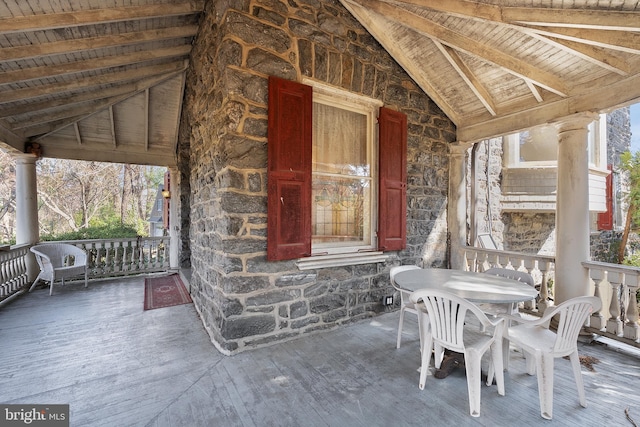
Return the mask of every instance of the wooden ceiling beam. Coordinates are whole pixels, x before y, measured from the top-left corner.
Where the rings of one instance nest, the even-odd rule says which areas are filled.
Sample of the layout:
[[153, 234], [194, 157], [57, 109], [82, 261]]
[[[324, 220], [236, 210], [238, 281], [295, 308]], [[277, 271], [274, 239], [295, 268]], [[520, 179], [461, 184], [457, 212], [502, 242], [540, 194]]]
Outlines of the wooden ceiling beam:
[[395, 2], [409, 4], [439, 12], [470, 18], [499, 22], [501, 19], [501, 11], [499, 6], [474, 1], [460, 0], [393, 0]]
[[544, 26], [583, 28], [606, 30], [631, 31], [640, 31], [640, 11], [625, 11], [605, 9], [595, 9], [553, 8], [531, 6], [523, 7], [513, 7], [493, 5], [478, 1], [460, 0], [393, 0], [394, 2], [409, 4], [439, 12], [460, 16], [473, 19], [487, 20], [499, 23], [510, 24], [522, 24]]
[[72, 117], [79, 117], [85, 115], [89, 116], [112, 106], [133, 96], [139, 92], [130, 92], [124, 95], [106, 98], [83, 103], [77, 103], [48, 111], [39, 111], [34, 114], [24, 114], [20, 120], [16, 120], [11, 126], [11, 130], [18, 130], [41, 125], [41, 124], [63, 120]]
[[69, 138], [64, 138], [57, 136], [51, 136], [38, 140], [43, 150], [43, 155], [49, 158], [53, 158], [77, 160], [92, 161], [112, 163], [122, 163], [146, 165], [158, 166], [177, 167], [177, 157], [176, 153], [164, 147], [162, 147], [145, 152], [129, 148], [124, 148], [121, 146], [116, 149], [112, 149], [106, 148], [102, 150], [97, 150], [89, 142], [85, 141], [82, 146], [78, 146], [77, 142], [75, 137]]
[[495, 103], [485, 87], [481, 84], [479, 80], [464, 62], [455, 50], [434, 40], [434, 43], [467, 85], [492, 116], [497, 116]]
[[79, 146], [83, 145], [82, 144], [82, 140], [78, 124], [77, 122], [74, 122], [73, 127], [74, 125], [74, 130], [77, 141]]
[[116, 129], [114, 116], [113, 105], [108, 106], [109, 114], [110, 130], [112, 141], [113, 147], [116, 148], [118, 147], [117, 140]]
[[595, 9], [549, 8], [525, 7], [503, 7], [501, 11], [503, 22], [542, 26], [581, 28], [590, 29], [606, 30], [629, 31], [640, 31], [640, 11], [628, 11]]
[[184, 61], [170, 63], [138, 68], [121, 72], [111, 73], [66, 83], [52, 83], [44, 85], [19, 89], [4, 93], [0, 100], [0, 104], [44, 96], [48, 96], [85, 89], [102, 85], [111, 84], [120, 82], [182, 71], [186, 70], [186, 66]]
[[187, 15], [199, 13], [203, 10], [204, 0], [197, 1], [191, 0], [180, 2], [175, 1], [170, 3], [162, 4], [87, 10], [59, 13], [22, 16], [0, 19], [0, 33], [7, 33], [43, 30], [91, 25], [112, 22], [117, 22], [173, 16]]
[[374, 0], [347, 0], [365, 8], [383, 17], [394, 21], [440, 42], [491, 63], [521, 78], [529, 78], [539, 86], [564, 97], [569, 96], [569, 89], [561, 79], [554, 75], [506, 53], [482, 43], [472, 38], [456, 32], [418, 15], [392, 5]]
[[524, 79], [524, 81], [534, 97], [538, 103], [539, 103], [543, 102], [543, 98], [536, 86], [528, 79]]
[[29, 103], [16, 106], [11, 104], [5, 105], [0, 104], [0, 118], [15, 117], [37, 111], [41, 111], [53, 109], [60, 107], [70, 106], [85, 102], [96, 102], [105, 98], [117, 97], [123, 95], [130, 96], [143, 90], [161, 83], [178, 75], [183, 73], [181, 69], [179, 71], [143, 79], [134, 82], [126, 83], [116, 86], [93, 91], [89, 91], [81, 93], [73, 93], [63, 97], [50, 100]]
[[600, 47], [568, 40], [560, 39], [539, 34], [531, 31], [530, 35], [543, 41], [548, 44], [553, 45], [562, 50], [568, 52], [596, 65], [623, 76], [629, 75], [632, 71], [628, 61], [620, 56], [620, 54]]
[[123, 33], [108, 36], [84, 38], [21, 46], [17, 46], [0, 49], [0, 61], [4, 62], [21, 60], [30, 58], [62, 54], [67, 54], [77, 52], [124, 45], [138, 44], [175, 38], [182, 38], [193, 37], [197, 32], [198, 27], [194, 25], [172, 27], [135, 32]]
[[535, 26], [527, 26], [526, 28], [536, 33], [551, 37], [568, 40], [594, 46], [630, 53], [636, 55], [640, 54], [640, 33], [616, 31], [597, 30], [578, 28], [566, 28]]
[[16, 134], [15, 132], [9, 129], [10, 128], [3, 123], [5, 122], [0, 122], [0, 143], [6, 144], [6, 145], [19, 152], [23, 153], [24, 151], [27, 140], [24, 136]]
[[191, 50], [191, 45], [181, 45], [181, 46], [134, 52], [126, 54], [112, 56], [79, 61], [63, 64], [57, 64], [28, 68], [0, 73], [0, 85], [22, 82], [28, 80], [48, 78], [64, 75], [122, 66], [160, 59], [187, 56]]

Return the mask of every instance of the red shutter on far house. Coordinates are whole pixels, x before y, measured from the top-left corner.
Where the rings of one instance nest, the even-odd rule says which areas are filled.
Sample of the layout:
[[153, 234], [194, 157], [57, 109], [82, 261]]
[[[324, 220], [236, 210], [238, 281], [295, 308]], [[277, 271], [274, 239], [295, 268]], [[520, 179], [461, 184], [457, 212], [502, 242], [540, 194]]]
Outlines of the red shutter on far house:
[[598, 214], [598, 219], [597, 221], [599, 230], [613, 230], [613, 179], [612, 166], [608, 164], [608, 168], [610, 172], [606, 179], [606, 211]]
[[311, 173], [312, 151], [312, 87], [274, 77], [269, 77], [268, 114], [268, 191], [267, 254], [268, 260], [283, 260], [309, 256], [311, 251]]
[[381, 107], [379, 117], [379, 158], [378, 245], [379, 250], [400, 250], [406, 247], [406, 177], [407, 133], [407, 117], [402, 113]]

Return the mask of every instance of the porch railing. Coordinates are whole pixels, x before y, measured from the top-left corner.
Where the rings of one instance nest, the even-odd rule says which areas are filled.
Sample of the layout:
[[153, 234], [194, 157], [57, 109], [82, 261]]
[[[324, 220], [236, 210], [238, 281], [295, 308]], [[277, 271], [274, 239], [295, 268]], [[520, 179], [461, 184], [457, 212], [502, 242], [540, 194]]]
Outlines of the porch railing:
[[65, 241], [59, 243], [69, 243], [82, 249], [88, 254], [89, 272], [89, 278], [101, 278], [136, 274], [165, 271], [169, 269], [170, 262], [169, 257], [169, 245], [170, 237], [148, 237]]
[[[587, 269], [593, 286], [593, 294], [602, 300], [602, 309], [592, 314], [586, 328], [588, 332], [603, 336], [634, 347], [640, 347], [640, 333], [638, 300], [640, 293], [640, 268], [602, 262], [586, 261], [581, 264]], [[467, 271], [484, 271], [492, 267], [504, 267], [529, 272], [533, 276], [540, 288], [540, 295], [545, 297], [536, 302], [525, 302], [523, 310], [534, 313], [542, 313], [545, 308], [553, 305], [553, 287], [555, 264], [555, 258], [551, 256], [534, 255], [465, 246], [464, 251]]]
[[517, 270], [526, 272], [532, 275], [541, 296], [539, 300], [524, 303], [523, 308], [527, 311], [534, 312], [538, 311], [542, 312], [547, 307], [553, 305], [553, 294], [551, 285], [553, 282], [555, 267], [555, 258], [551, 256], [512, 252], [490, 249], [471, 247], [465, 247], [464, 251], [466, 263], [466, 270], [481, 272], [493, 267], [510, 268]]
[[587, 330], [594, 333], [635, 346], [640, 348], [640, 335], [638, 301], [640, 278], [640, 268], [600, 262], [582, 262], [583, 266], [589, 270], [589, 275], [594, 284], [594, 295], [602, 300], [602, 309], [592, 314]]
[[26, 287], [29, 283], [27, 271], [27, 256], [30, 256], [29, 249], [30, 245], [15, 245], [6, 250], [0, 250], [0, 301], [6, 300], [13, 295], [24, 291]]
[[[169, 245], [170, 237], [152, 237], [109, 239], [83, 240], [65, 241], [60, 243], [68, 243], [87, 251], [89, 267], [89, 278], [91, 279], [167, 271], [170, 265], [169, 252]], [[29, 251], [30, 245], [11, 246], [8, 250], [0, 250], [0, 302], [8, 300], [12, 296], [24, 291], [30, 283], [27, 272], [27, 257], [32, 256]]]

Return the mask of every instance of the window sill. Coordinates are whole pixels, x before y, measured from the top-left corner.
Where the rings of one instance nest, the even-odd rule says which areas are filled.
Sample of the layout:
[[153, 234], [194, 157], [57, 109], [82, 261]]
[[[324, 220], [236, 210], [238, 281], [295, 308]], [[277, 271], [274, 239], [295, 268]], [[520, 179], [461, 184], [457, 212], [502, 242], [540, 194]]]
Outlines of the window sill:
[[380, 251], [373, 251], [371, 252], [344, 254], [322, 255], [299, 259], [296, 263], [299, 270], [307, 270], [332, 267], [385, 262], [389, 257]]

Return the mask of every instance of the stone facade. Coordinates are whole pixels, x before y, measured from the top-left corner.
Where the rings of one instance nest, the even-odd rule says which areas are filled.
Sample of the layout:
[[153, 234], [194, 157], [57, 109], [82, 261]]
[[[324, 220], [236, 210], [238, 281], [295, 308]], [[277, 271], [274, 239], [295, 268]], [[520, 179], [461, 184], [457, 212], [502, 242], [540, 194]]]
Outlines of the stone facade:
[[[393, 293], [388, 277], [389, 267], [401, 264], [421, 264], [441, 267], [447, 264], [446, 213], [448, 178], [448, 143], [455, 141], [455, 126], [337, 0], [280, 1], [276, 0], [230, 0], [207, 3], [193, 51], [187, 81], [179, 156], [184, 163], [189, 154], [188, 172], [180, 175], [188, 181], [190, 202], [189, 219], [189, 241], [192, 272], [191, 291], [195, 305], [212, 340], [222, 353], [230, 354], [373, 316], [383, 311], [382, 297]], [[299, 271], [294, 262], [266, 262], [267, 192], [267, 82], [269, 74], [298, 82], [306, 77], [383, 101], [386, 107], [401, 111], [408, 116], [408, 178], [407, 249], [389, 254], [388, 262], [304, 271]]]

